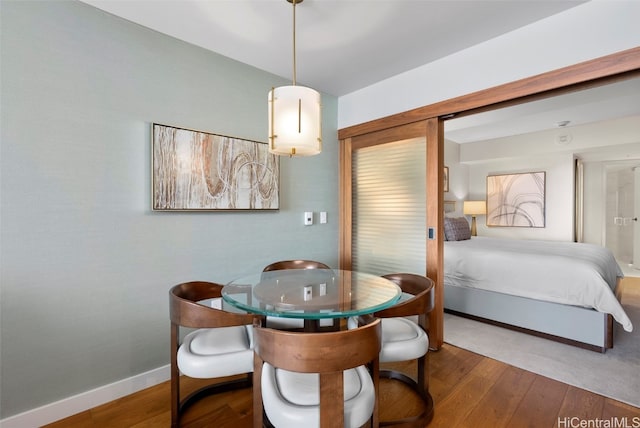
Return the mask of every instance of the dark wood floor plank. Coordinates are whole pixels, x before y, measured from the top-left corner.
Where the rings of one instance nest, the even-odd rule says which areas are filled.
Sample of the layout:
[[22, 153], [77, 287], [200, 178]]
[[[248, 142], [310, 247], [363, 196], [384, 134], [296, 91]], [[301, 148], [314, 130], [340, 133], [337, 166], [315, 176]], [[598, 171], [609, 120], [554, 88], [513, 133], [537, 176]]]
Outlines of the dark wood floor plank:
[[526, 427], [532, 428], [547, 427], [552, 427], [556, 425], [560, 409], [568, 390], [568, 385], [559, 382], [551, 379], [540, 376], [536, 376], [534, 381], [511, 418], [508, 423], [509, 427], [517, 428]]
[[506, 364], [488, 358], [483, 360], [475, 366], [474, 370], [464, 377], [442, 401], [436, 401], [435, 416], [431, 424], [435, 427], [468, 426], [476, 426], [473, 424], [469, 425], [465, 425], [464, 421], [470, 413], [474, 411], [478, 404], [493, 385], [495, 381], [508, 367]]
[[605, 401], [604, 397], [585, 390], [570, 386], [558, 414], [558, 418], [563, 421], [569, 421], [573, 418], [577, 418], [583, 420], [594, 420], [602, 417]]
[[466, 426], [473, 426], [479, 428], [492, 428], [507, 427], [510, 419], [535, 380], [535, 374], [509, 365], [484, 397], [480, 400], [475, 408], [462, 423]]
[[446, 398], [457, 386], [460, 382], [474, 370], [483, 359], [480, 355], [466, 351], [445, 344], [439, 351], [430, 353], [430, 387], [433, 398], [436, 403], [440, 402]]

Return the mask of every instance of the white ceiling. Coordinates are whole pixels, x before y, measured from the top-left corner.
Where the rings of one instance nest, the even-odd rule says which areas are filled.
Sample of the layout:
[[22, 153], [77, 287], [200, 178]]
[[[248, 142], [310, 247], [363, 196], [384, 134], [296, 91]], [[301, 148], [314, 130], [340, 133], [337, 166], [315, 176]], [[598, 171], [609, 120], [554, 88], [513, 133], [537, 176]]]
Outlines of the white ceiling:
[[560, 122], [568, 121], [567, 127], [576, 126], [622, 118], [636, 116], [640, 119], [640, 79], [636, 78], [594, 88], [497, 110], [476, 114], [447, 121], [445, 128], [447, 139], [461, 144], [541, 131], [560, 127]]
[[[335, 96], [343, 95], [501, 35], [583, 3], [575, 0], [470, 0], [304, 0], [296, 9], [297, 79], [299, 83]], [[131, 21], [288, 79], [292, 78], [292, 50], [293, 6], [285, 0], [83, 0], [84, 2]]]
[[[504, 34], [579, 5], [585, 1], [563, 0], [306, 0], [296, 6], [297, 82], [337, 97], [343, 95]], [[133, 22], [288, 79], [292, 79], [292, 5], [285, 0], [81, 0], [86, 3]], [[447, 139], [463, 143], [553, 128], [558, 121], [569, 120], [571, 126], [623, 116], [640, 115], [640, 82], [633, 81], [611, 87], [613, 92], [602, 88], [501, 110], [447, 121]]]

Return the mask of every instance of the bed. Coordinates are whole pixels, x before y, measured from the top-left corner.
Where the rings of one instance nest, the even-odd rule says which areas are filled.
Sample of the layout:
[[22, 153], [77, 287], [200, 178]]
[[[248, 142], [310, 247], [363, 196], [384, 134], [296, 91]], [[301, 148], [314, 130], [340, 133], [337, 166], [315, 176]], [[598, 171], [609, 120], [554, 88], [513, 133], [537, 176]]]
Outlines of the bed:
[[506, 239], [483, 237], [470, 237], [448, 234], [445, 227], [444, 272], [444, 307], [448, 312], [497, 324], [601, 352], [613, 346], [613, 321], [617, 322], [627, 331], [631, 331], [633, 326], [616, 295], [617, 284], [624, 275], [609, 249], [597, 245], [566, 242]]

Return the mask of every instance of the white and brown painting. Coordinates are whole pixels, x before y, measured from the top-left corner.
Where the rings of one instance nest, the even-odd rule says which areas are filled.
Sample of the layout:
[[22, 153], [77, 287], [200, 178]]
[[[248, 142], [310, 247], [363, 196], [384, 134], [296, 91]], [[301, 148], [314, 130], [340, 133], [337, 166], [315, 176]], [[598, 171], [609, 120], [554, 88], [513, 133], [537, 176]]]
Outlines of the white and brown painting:
[[277, 210], [279, 206], [279, 162], [276, 156], [269, 153], [267, 144], [219, 135], [156, 124], [153, 124], [153, 139], [152, 144], [153, 210]]
[[534, 227], [545, 227], [545, 172], [532, 172], [515, 174], [493, 175], [487, 177], [487, 226]]

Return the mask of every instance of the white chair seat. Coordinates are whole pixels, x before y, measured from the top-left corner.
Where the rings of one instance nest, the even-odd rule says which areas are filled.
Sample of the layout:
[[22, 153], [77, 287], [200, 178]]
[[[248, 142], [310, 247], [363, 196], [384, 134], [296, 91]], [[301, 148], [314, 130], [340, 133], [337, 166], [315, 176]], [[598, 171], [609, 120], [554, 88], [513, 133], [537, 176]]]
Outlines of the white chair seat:
[[410, 319], [399, 317], [395, 318], [383, 318], [381, 323], [382, 327], [382, 348], [380, 354], [380, 362], [388, 362], [405, 361], [418, 358], [424, 355], [428, 352], [429, 342], [428, 337], [422, 328]]
[[[264, 409], [270, 422], [277, 428], [301, 427], [308, 428], [318, 427], [320, 418], [319, 407], [319, 375], [314, 373], [298, 373], [276, 368], [265, 362], [261, 380], [263, 393], [262, 393]], [[344, 371], [344, 411], [345, 427], [361, 427], [371, 416], [374, 408], [375, 400], [374, 386], [368, 371], [363, 365], [354, 369]]]
[[178, 350], [177, 357], [178, 368], [184, 374], [193, 378], [213, 378], [246, 373], [251, 373], [253, 369], [253, 329], [252, 325], [202, 329], [191, 332], [186, 336]]

